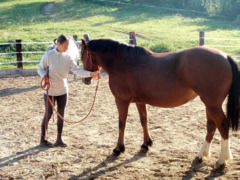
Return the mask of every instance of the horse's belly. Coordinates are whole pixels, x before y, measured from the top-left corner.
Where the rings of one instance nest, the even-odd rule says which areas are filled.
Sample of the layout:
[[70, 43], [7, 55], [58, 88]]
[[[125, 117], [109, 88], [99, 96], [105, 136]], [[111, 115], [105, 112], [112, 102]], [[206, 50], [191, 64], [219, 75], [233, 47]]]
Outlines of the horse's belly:
[[174, 107], [182, 105], [195, 98], [197, 95], [193, 90], [189, 89], [190, 90], [170, 92], [162, 93], [150, 94], [150, 93], [145, 95], [137, 96], [133, 99], [133, 102], [140, 103], [149, 104], [155, 106], [170, 108], [168, 107]]

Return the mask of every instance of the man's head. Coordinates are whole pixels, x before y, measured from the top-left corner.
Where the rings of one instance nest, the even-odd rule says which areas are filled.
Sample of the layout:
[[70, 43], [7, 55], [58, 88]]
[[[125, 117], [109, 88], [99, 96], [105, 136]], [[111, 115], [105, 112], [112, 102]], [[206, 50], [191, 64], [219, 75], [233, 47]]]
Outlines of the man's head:
[[68, 50], [69, 42], [69, 38], [68, 37], [64, 35], [60, 35], [55, 41], [55, 43], [57, 46], [57, 50], [60, 52], [64, 52]]

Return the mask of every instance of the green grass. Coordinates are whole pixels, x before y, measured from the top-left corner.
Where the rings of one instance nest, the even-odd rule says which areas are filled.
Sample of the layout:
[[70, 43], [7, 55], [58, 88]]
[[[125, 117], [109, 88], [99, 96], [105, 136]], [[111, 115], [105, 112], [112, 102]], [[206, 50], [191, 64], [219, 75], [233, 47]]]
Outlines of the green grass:
[[[199, 45], [199, 31], [205, 31], [206, 37], [227, 38], [239, 38], [240, 31], [238, 26], [232, 22], [191, 13], [187, 13], [170, 11], [157, 8], [146, 7], [145, 5], [149, 5], [149, 2], [135, 3], [128, 4], [130, 5], [110, 3], [94, 0], [40, 0], [36, 1], [32, 0], [23, 0], [19, 1], [11, 0], [2, 0], [0, 3], [0, 42], [13, 42], [17, 39], [21, 39], [25, 42], [38, 41], [51, 41], [61, 34], [77, 35], [80, 39], [84, 33], [89, 33], [92, 38], [109, 38], [117, 40], [128, 40], [130, 31], [135, 31], [137, 35], [137, 43], [159, 53], [162, 49], [172, 51]], [[46, 51], [47, 45], [23, 45], [23, 51]], [[206, 44], [236, 45], [240, 46], [240, 42], [234, 41], [213, 41], [207, 40]], [[54, 3], [51, 17], [43, 13], [42, 8], [48, 3]], [[240, 55], [240, 48], [219, 48], [216, 48], [222, 50], [231, 55]], [[8, 56], [0, 56], [0, 62], [11, 61], [15, 61], [16, 57], [12, 55]], [[0, 46], [0, 52], [13, 52], [15, 48], [14, 46]], [[27, 55], [23, 55], [24, 60], [39, 60], [42, 55]], [[17, 65], [0, 65], [0, 69], [15, 68]], [[36, 64], [24, 64], [24, 68], [36, 68]]]

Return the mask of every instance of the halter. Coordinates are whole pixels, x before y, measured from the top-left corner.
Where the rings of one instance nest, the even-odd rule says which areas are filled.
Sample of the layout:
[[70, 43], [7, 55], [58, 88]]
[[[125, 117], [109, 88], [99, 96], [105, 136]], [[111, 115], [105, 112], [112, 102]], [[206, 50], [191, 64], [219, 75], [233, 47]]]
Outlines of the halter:
[[92, 65], [97, 66], [97, 70], [101, 69], [100, 68], [100, 66], [96, 65], [93, 64], [93, 60], [92, 55], [89, 51], [90, 50], [86, 49], [87, 61], [90, 61], [91, 66], [94, 66]]

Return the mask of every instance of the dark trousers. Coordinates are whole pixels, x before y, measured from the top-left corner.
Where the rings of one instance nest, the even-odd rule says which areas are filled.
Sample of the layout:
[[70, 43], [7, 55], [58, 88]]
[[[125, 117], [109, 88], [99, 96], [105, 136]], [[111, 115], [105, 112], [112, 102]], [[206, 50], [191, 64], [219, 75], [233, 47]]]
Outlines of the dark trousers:
[[[48, 124], [49, 121], [53, 113], [53, 110], [51, 105], [50, 102], [47, 101], [47, 96], [48, 95], [44, 94], [45, 112], [44, 116], [42, 120], [41, 129], [41, 137], [44, 138], [46, 134], [46, 133], [47, 126], [45, 127], [45, 123], [47, 120], [47, 124]], [[56, 101], [57, 101], [57, 110], [59, 114], [61, 114], [62, 117], [64, 117], [65, 108], [67, 103], [67, 94], [63, 94], [65, 95], [55, 96], [49, 96], [50, 99], [54, 98], [54, 106]], [[61, 136], [63, 127], [63, 121], [62, 119], [58, 117], [57, 120], [57, 128], [58, 136], [62, 137]], [[46, 120], [47, 105], [47, 102], [48, 104], [48, 115]]]

